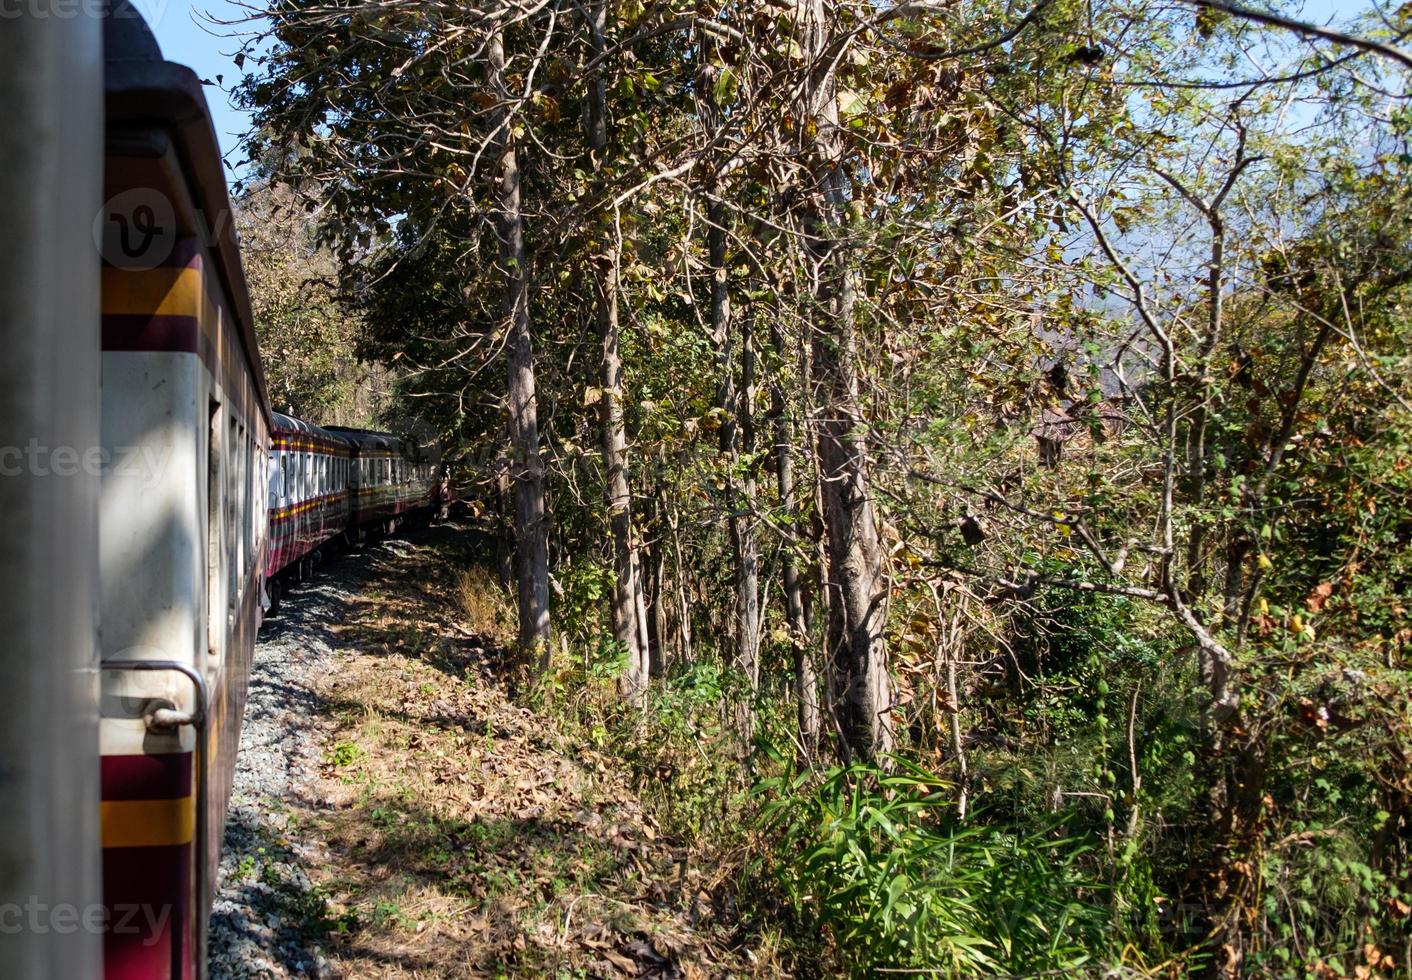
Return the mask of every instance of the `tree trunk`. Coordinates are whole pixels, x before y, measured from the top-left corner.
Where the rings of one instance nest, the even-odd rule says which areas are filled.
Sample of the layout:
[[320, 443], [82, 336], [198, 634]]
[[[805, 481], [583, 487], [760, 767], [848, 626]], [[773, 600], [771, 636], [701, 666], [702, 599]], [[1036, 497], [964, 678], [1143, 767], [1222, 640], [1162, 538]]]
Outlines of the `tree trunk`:
[[668, 613], [666, 600], [664, 515], [665, 509], [662, 499], [663, 491], [659, 481], [653, 500], [652, 526], [654, 533], [646, 550], [647, 570], [644, 574], [644, 581], [651, 584], [648, 601], [650, 630], [651, 672], [653, 676], [664, 676], [668, 669]]
[[[718, 370], [717, 408], [721, 414], [720, 449], [726, 471], [728, 526], [733, 555], [735, 647], [731, 666], [746, 680], [746, 696], [736, 707], [736, 725], [743, 753], [753, 740], [759, 679], [760, 605], [758, 548], [754, 524], [755, 480], [742, 467], [742, 438], [753, 439], [750, 377], [743, 377], [741, 385], [736, 385], [734, 358], [735, 325], [731, 301], [726, 227], [731, 217], [723, 199], [722, 169], [727, 161], [712, 159], [710, 183], [705, 187], [708, 259], [711, 276], [710, 331], [716, 350]], [[710, 141], [727, 121], [717, 100], [715, 43], [708, 31], [702, 33], [699, 61], [698, 96], [706, 138]], [[747, 375], [753, 368], [748, 328], [742, 332], [742, 372]]]
[[503, 449], [496, 461], [496, 498], [497, 518], [496, 523], [497, 567], [501, 588], [507, 595], [513, 593], [516, 587], [514, 498], [508, 457]]
[[[808, 650], [809, 620], [803, 597], [794, 542], [788, 540], [782, 550], [781, 571], [784, 602], [794, 661], [796, 711], [801, 752], [805, 762], [811, 761], [817, 749], [820, 731], [818, 684], [813, 661]], [[783, 385], [777, 376], [771, 386], [773, 430], [777, 490], [782, 512], [792, 519], [796, 509], [792, 452], [794, 436]], [[786, 357], [786, 342], [777, 316], [771, 319], [771, 338], [778, 361], [783, 365]]]
[[741, 382], [738, 388], [735, 411], [738, 422], [734, 443], [730, 448], [728, 459], [731, 470], [731, 537], [736, 560], [737, 665], [747, 680], [750, 702], [740, 705], [737, 714], [742, 739], [753, 740], [755, 721], [755, 702], [758, 697], [760, 678], [759, 652], [761, 627], [758, 536], [755, 521], [757, 487], [753, 463], [754, 441], [753, 403], [754, 391], [754, 355], [751, 326], [748, 316], [741, 322]]
[[[610, 533], [613, 543], [615, 579], [612, 601], [613, 638], [627, 653], [627, 670], [623, 679], [624, 693], [635, 701], [644, 702], [650, 673], [645, 609], [633, 536], [632, 499], [622, 401], [622, 363], [620, 351], [619, 293], [620, 243], [613, 227], [603, 218], [600, 252], [594, 257], [597, 324], [602, 347], [600, 411]], [[602, 69], [590, 81], [586, 124], [592, 169], [601, 173], [608, 147], [606, 81]], [[607, 4], [601, 0], [587, 9], [591, 53], [595, 58], [603, 54]]]
[[804, 242], [813, 281], [815, 324], [812, 352], [820, 473], [827, 540], [828, 587], [831, 607], [830, 705], [840, 734], [840, 753], [845, 760], [876, 758], [892, 750], [891, 695], [885, 632], [887, 601], [881, 545], [869, 482], [865, 425], [860, 408], [860, 385], [856, 370], [857, 340], [854, 318], [854, 282], [846, 251], [839, 242], [849, 217], [847, 181], [843, 171], [836, 86], [829, 51], [832, 21], [821, 0], [811, 0], [801, 7], [806, 21], [801, 26], [809, 73], [802, 116], [814, 123], [812, 136], [804, 148], [813, 179], [804, 221]]
[[543, 469], [540, 454], [522, 214], [520, 176], [515, 142], [505, 107], [508, 103], [503, 37], [497, 29], [487, 44], [488, 73], [502, 106], [495, 119], [499, 174], [496, 190], [495, 226], [499, 243], [499, 259], [505, 286], [503, 309], [508, 331], [508, 393], [511, 477], [514, 485], [520, 645], [537, 656], [542, 669], [547, 668], [550, 651], [550, 627], [547, 530]]
[[683, 559], [679, 530], [680, 517], [674, 507], [668, 512], [664, 511], [664, 518], [671, 532], [675, 567], [674, 580], [678, 619], [679, 658], [684, 667], [695, 664], [691, 608], [687, 593], [687, 577], [689, 571]]
[[[712, 276], [711, 303], [711, 333], [716, 346], [719, 373], [718, 408], [723, 412], [719, 446], [726, 470], [728, 525], [734, 560], [735, 610], [735, 647], [731, 666], [747, 681], [746, 697], [736, 706], [736, 724], [743, 751], [753, 738], [755, 719], [754, 705], [759, 683], [758, 651], [760, 628], [758, 552], [751, 508], [754, 495], [754, 480], [741, 474], [742, 420], [748, 423], [750, 394], [747, 383], [737, 388], [734, 375], [733, 330], [725, 224], [728, 217], [716, 186], [707, 205], [708, 227], [708, 260]], [[743, 352], [743, 362], [751, 358], [748, 350]]]

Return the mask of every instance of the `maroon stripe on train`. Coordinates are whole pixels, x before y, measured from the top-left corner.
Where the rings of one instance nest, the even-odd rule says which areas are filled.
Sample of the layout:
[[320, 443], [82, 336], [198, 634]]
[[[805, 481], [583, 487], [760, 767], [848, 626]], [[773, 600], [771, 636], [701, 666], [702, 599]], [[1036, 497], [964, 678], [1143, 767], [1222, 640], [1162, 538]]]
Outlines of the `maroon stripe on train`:
[[[189, 910], [192, 897], [192, 844], [183, 845], [103, 849], [102, 856], [103, 894], [108, 920], [104, 938], [104, 980], [186, 980], [192, 976], [193, 954], [192, 916]], [[179, 975], [173, 979], [173, 960], [183, 963]]]
[[[179, 237], [174, 242], [166, 258], [149, 268], [178, 269], [191, 267], [205, 253], [200, 245], [200, 239], [194, 236]], [[104, 268], [120, 268], [105, 260], [102, 264]], [[144, 258], [144, 268], [148, 268]]]
[[[224, 387], [227, 397], [232, 400], [239, 415], [252, 425], [252, 408], [256, 399], [248, 375], [232, 374], [233, 361], [229, 349], [224, 355], [216, 350], [216, 339], [201, 329], [197, 317], [182, 315], [104, 314], [102, 318], [102, 349], [106, 352], [169, 352], [197, 354], [207, 371]], [[228, 347], [230, 340], [228, 333], [225, 337]]]
[[104, 351], [147, 351], [193, 353], [200, 354], [209, 366], [210, 342], [201, 331], [198, 317], [182, 315], [113, 314], [103, 314], [102, 319], [102, 346]]
[[123, 801], [185, 798], [192, 793], [192, 752], [155, 755], [105, 755], [101, 757], [101, 799], [108, 801]]

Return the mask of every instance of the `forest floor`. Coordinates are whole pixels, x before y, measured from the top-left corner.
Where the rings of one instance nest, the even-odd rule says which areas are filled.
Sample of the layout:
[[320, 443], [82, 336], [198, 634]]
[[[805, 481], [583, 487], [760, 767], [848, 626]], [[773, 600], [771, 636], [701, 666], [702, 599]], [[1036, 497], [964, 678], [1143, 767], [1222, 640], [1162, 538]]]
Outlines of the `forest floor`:
[[741, 946], [730, 886], [713, 858], [662, 831], [616, 760], [524, 703], [522, 672], [490, 635], [474, 631], [457, 592], [484, 549], [474, 532], [452, 525], [417, 532], [332, 561], [261, 630], [212, 928], [211, 973], [218, 980], [252, 977], [633, 977], [682, 978], [774, 974], [764, 961]]

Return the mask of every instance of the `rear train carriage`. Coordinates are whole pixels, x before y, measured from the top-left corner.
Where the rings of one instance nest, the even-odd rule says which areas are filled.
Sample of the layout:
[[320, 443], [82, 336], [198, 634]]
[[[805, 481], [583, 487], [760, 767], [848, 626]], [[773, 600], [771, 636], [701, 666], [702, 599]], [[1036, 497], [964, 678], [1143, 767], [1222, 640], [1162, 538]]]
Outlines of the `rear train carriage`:
[[270, 415], [218, 148], [199, 80], [185, 67], [165, 62], [142, 21], [120, 4], [108, 22], [106, 80], [105, 238], [102, 283], [101, 442], [112, 464], [101, 482], [99, 549], [101, 576], [101, 817], [103, 896], [114, 926], [104, 934], [107, 980], [201, 977], [205, 969], [205, 927], [217, 866], [260, 605], [266, 530], [265, 490], [270, 446]]
[[431, 465], [413, 460], [400, 439], [387, 433], [331, 425], [330, 431], [349, 440], [354, 448], [351, 485], [352, 513], [351, 524], [354, 534], [360, 536], [370, 533], [391, 533], [404, 524], [419, 522], [430, 516], [435, 494]]
[[284, 414], [274, 413], [268, 494], [269, 538], [265, 561], [266, 591], [271, 611], [277, 610], [285, 579], [307, 577], [320, 550], [349, 529], [351, 515], [350, 484], [353, 461], [353, 442], [338, 434]]

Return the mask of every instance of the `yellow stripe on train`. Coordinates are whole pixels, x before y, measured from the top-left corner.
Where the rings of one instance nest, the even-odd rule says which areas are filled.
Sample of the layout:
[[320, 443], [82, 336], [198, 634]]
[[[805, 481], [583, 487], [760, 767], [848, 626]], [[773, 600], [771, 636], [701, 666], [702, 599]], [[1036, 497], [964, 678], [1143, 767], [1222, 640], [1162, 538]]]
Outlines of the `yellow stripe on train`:
[[199, 318], [205, 304], [205, 291], [200, 268], [162, 268], [140, 271], [104, 268], [102, 280], [102, 302], [104, 315], [186, 316]]
[[100, 816], [103, 848], [123, 847], [170, 846], [190, 843], [194, 836], [195, 810], [193, 797], [188, 796], [178, 799], [123, 801], [102, 801]]

